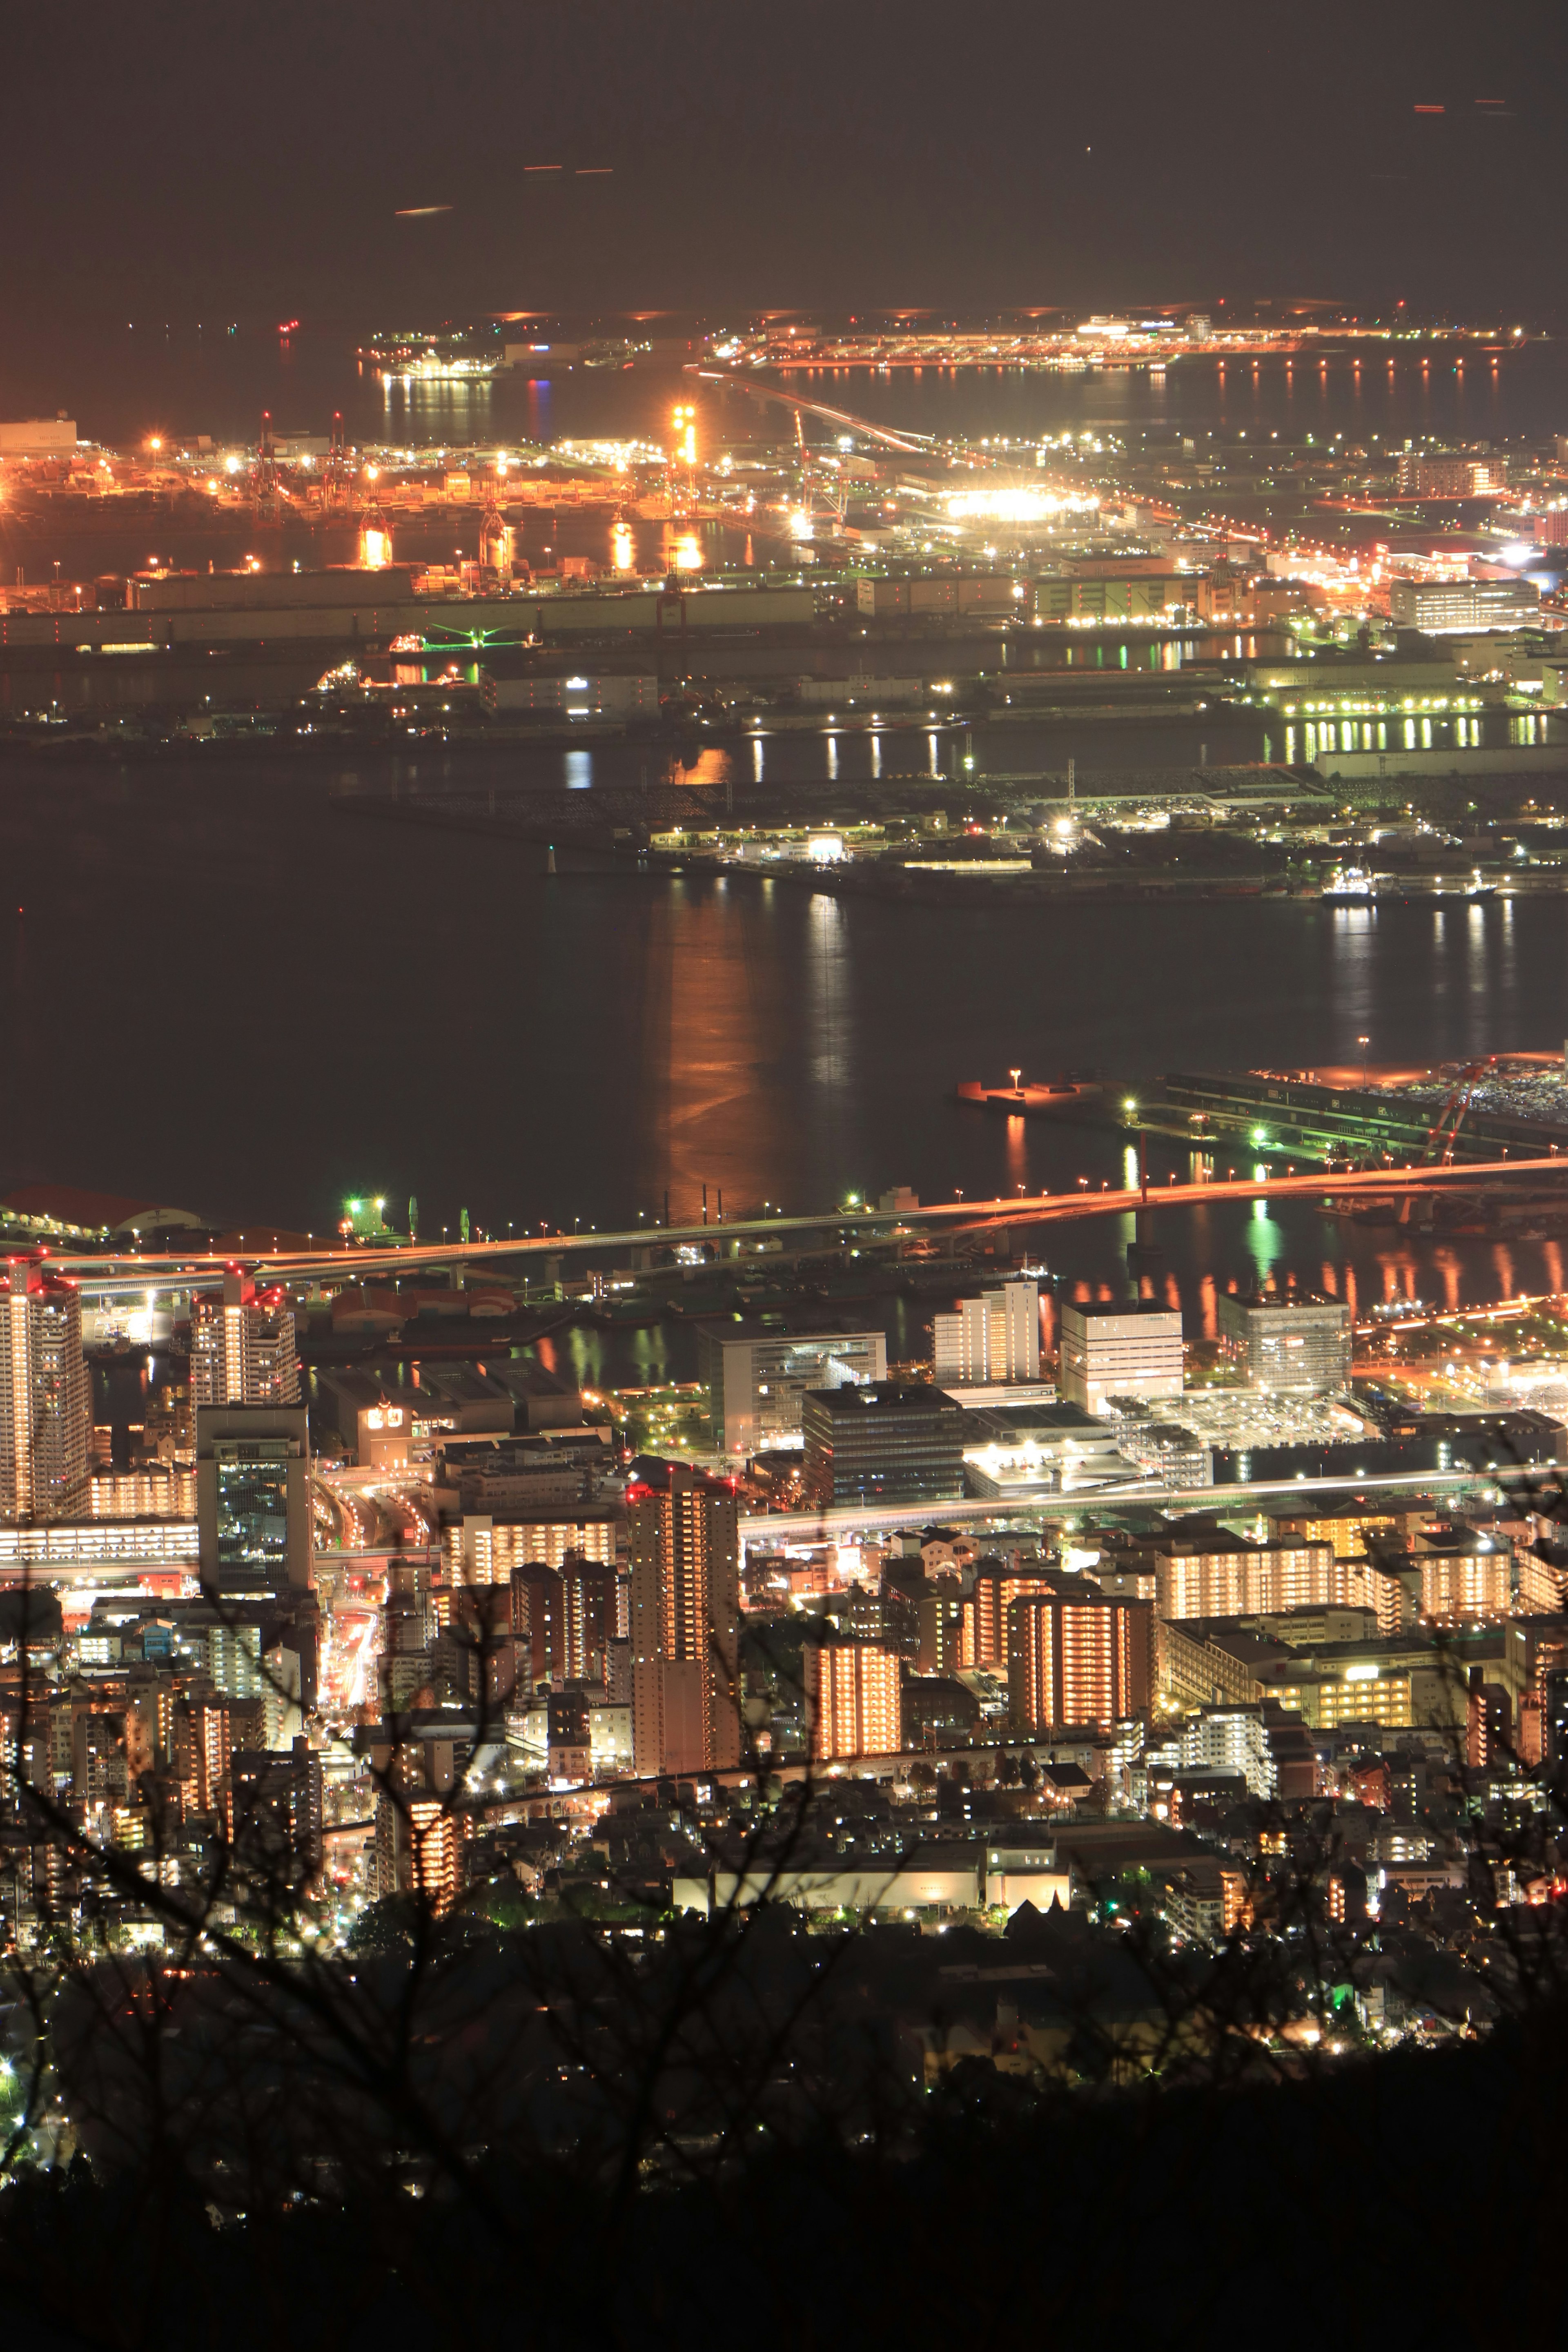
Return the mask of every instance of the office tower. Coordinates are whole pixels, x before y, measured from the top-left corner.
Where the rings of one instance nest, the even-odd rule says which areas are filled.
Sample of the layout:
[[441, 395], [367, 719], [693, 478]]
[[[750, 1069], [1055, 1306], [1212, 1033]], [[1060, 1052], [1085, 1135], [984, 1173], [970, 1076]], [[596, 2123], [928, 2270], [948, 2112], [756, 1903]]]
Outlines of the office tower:
[[20, 1522], [62, 1517], [86, 1507], [90, 1474], [91, 1405], [89, 1383], [82, 1350], [79, 1297], [73, 1286], [53, 1277], [37, 1257], [16, 1256], [6, 1261], [6, 1279], [0, 1290], [0, 1517]]
[[630, 1638], [632, 1646], [635, 1763], [637, 1775], [688, 1773], [735, 1765], [740, 1759], [739, 1619], [739, 1538], [733, 1488], [682, 1465], [643, 1460], [626, 1491], [631, 1583]]
[[883, 1332], [843, 1329], [793, 1336], [752, 1321], [699, 1326], [697, 1370], [709, 1400], [709, 1441], [715, 1451], [739, 1458], [770, 1446], [798, 1444], [801, 1436], [804, 1399], [807, 1390], [886, 1380], [888, 1346]]
[[902, 1659], [899, 1651], [884, 1643], [856, 1640], [808, 1640], [804, 1650], [805, 1685], [811, 1757], [820, 1761], [898, 1754], [902, 1748], [901, 1682]]
[[1218, 1299], [1217, 1328], [1225, 1354], [1243, 1370], [1248, 1387], [1276, 1392], [1309, 1394], [1333, 1392], [1350, 1384], [1352, 1339], [1349, 1307], [1342, 1302], [1283, 1295], [1241, 1297], [1223, 1293]]
[[1015, 1730], [1022, 1736], [1092, 1726], [1104, 1730], [1148, 1707], [1152, 1684], [1153, 1612], [1147, 1601], [1108, 1598], [1089, 1587], [1079, 1594], [1057, 1593], [1020, 1598], [1009, 1612], [1008, 1675], [1011, 1713]]
[[1063, 1398], [1095, 1414], [1104, 1413], [1108, 1399], [1117, 1396], [1149, 1398], [1181, 1395], [1184, 1367], [1181, 1317], [1179, 1311], [1127, 1305], [1104, 1308], [1068, 1303], [1061, 1309], [1060, 1391]]
[[195, 1405], [295, 1405], [300, 1396], [293, 1314], [283, 1305], [283, 1291], [276, 1287], [259, 1293], [251, 1278], [236, 1268], [226, 1268], [221, 1291], [195, 1295], [192, 1300], [190, 1390]]
[[879, 1502], [889, 1505], [956, 1499], [963, 1495], [964, 1412], [953, 1400], [931, 1386], [880, 1382], [807, 1392], [804, 1407], [805, 1491], [820, 1506]]
[[203, 1581], [222, 1595], [307, 1591], [311, 1580], [311, 1545], [309, 1440], [305, 1408], [198, 1407], [196, 1414], [197, 1555]]
[[1038, 1381], [1040, 1371], [1038, 1286], [1034, 1279], [1019, 1279], [961, 1304], [956, 1312], [938, 1314], [933, 1319], [933, 1381], [939, 1388]]

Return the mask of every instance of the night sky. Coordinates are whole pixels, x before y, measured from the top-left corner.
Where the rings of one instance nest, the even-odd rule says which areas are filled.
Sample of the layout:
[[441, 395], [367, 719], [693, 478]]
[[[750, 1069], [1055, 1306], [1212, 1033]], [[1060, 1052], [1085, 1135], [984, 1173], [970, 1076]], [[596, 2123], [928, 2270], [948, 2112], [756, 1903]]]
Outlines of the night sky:
[[0, 299], [13, 332], [102, 318], [362, 320], [381, 312], [548, 308], [933, 305], [943, 309], [1314, 297], [1372, 310], [1394, 304], [1494, 308], [1550, 320], [1562, 305], [1562, 221], [1568, 194], [1568, 8], [1529, 0], [1483, 6], [1365, 0], [1293, 9], [1209, 0], [1067, 6], [1051, 0], [273, 0], [267, 6], [227, 0], [87, 0], [85, 6], [5, 10], [0, 117], [6, 188]]

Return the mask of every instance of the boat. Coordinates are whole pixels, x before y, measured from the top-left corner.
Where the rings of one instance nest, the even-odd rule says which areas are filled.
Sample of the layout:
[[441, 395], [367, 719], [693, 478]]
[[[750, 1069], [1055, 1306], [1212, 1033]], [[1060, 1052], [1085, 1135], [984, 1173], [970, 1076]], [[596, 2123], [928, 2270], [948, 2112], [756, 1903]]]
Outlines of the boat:
[[1387, 904], [1444, 907], [1483, 903], [1497, 897], [1497, 885], [1483, 880], [1478, 870], [1468, 883], [1449, 883], [1441, 877], [1427, 883], [1414, 877], [1405, 880], [1387, 875], [1376, 877], [1362, 867], [1338, 867], [1320, 894], [1324, 903], [1347, 906], [1372, 907]]

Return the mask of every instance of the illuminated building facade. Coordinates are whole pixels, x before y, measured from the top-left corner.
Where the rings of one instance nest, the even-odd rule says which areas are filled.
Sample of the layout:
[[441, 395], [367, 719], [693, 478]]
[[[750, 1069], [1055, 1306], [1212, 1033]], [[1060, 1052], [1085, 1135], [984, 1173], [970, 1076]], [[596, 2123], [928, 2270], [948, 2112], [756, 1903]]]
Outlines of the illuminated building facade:
[[190, 1394], [194, 1405], [287, 1406], [299, 1403], [300, 1392], [293, 1314], [283, 1304], [283, 1292], [276, 1288], [258, 1293], [249, 1277], [233, 1268], [226, 1269], [222, 1291], [197, 1295], [192, 1301]]
[[1217, 1304], [1218, 1330], [1224, 1353], [1242, 1370], [1248, 1387], [1275, 1393], [1328, 1394], [1347, 1387], [1351, 1377], [1352, 1333], [1350, 1308], [1344, 1302], [1282, 1295], [1242, 1297], [1221, 1293]]
[[739, 1613], [739, 1542], [737, 1509], [733, 1487], [681, 1464], [644, 1460], [626, 1490], [630, 1571], [630, 1630], [635, 1768], [639, 1776], [692, 1772], [734, 1765], [740, 1759]]
[[1104, 1414], [1109, 1398], [1123, 1396], [1140, 1398], [1179, 1397], [1183, 1389], [1184, 1363], [1181, 1313], [1163, 1308], [1139, 1308], [1130, 1302], [1119, 1308], [1103, 1308], [1066, 1302], [1061, 1309], [1060, 1391], [1063, 1398], [1094, 1414]]
[[804, 1650], [805, 1683], [811, 1755], [815, 1760], [828, 1761], [900, 1753], [902, 1746], [901, 1659], [899, 1651], [881, 1643], [859, 1641], [808, 1641]]
[[1088, 1588], [1080, 1596], [1060, 1592], [1020, 1598], [1009, 1611], [1008, 1666], [1010, 1709], [1015, 1730], [1024, 1736], [1089, 1726], [1105, 1730], [1148, 1707], [1152, 1685], [1152, 1610], [1145, 1601], [1108, 1598]]
[[504, 1517], [468, 1512], [443, 1529], [444, 1565], [454, 1582], [482, 1584], [509, 1581], [518, 1566], [542, 1563], [559, 1570], [573, 1553], [593, 1562], [614, 1563], [616, 1551], [616, 1521], [613, 1512], [563, 1509], [537, 1511]]
[[1047, 1571], [997, 1568], [982, 1564], [975, 1570], [973, 1591], [963, 1599], [958, 1664], [961, 1668], [1005, 1666], [1008, 1655], [1008, 1613], [1015, 1600], [1057, 1591], [1060, 1579]]
[[1161, 1619], [1176, 1620], [1282, 1612], [1300, 1609], [1367, 1605], [1365, 1564], [1336, 1558], [1331, 1543], [1280, 1542], [1252, 1543], [1237, 1537], [1220, 1548], [1163, 1550], [1155, 1554], [1156, 1607]]
[[378, 1894], [412, 1893], [421, 1897], [437, 1917], [449, 1911], [462, 1890], [465, 1822], [450, 1796], [414, 1793], [394, 1787], [378, 1794], [375, 1819], [376, 1883]]
[[761, 1448], [801, 1442], [804, 1399], [808, 1390], [885, 1380], [888, 1345], [883, 1332], [844, 1330], [793, 1335], [753, 1323], [700, 1325], [698, 1333], [698, 1373], [709, 1401], [709, 1440], [714, 1450], [741, 1458]]
[[805, 1465], [803, 1481], [807, 1495], [818, 1504], [909, 1503], [956, 1499], [963, 1494], [964, 1411], [932, 1386], [880, 1382], [807, 1391], [803, 1407]]
[[1504, 1544], [1489, 1545], [1483, 1540], [1467, 1549], [1425, 1552], [1420, 1558], [1423, 1615], [1432, 1619], [1458, 1620], [1507, 1616], [1510, 1611], [1513, 1562], [1511, 1548]]
[[79, 1297], [73, 1286], [50, 1276], [37, 1257], [16, 1256], [7, 1260], [5, 1282], [0, 1288], [0, 1517], [23, 1523], [65, 1517], [84, 1508], [89, 1492], [91, 1427], [90, 1387], [82, 1349]]
[[512, 1632], [527, 1655], [522, 1671], [534, 1684], [551, 1677], [576, 1681], [606, 1679], [605, 1654], [609, 1643], [626, 1638], [628, 1612], [626, 1580], [611, 1563], [594, 1562], [569, 1552], [559, 1570], [540, 1562], [519, 1564], [510, 1577]]
[[271, 1410], [238, 1407], [198, 1407], [196, 1417], [196, 1506], [198, 1553], [202, 1580], [223, 1595], [308, 1590], [311, 1573], [310, 1458], [306, 1410], [301, 1406]]
[[933, 1318], [933, 1380], [938, 1388], [1038, 1381], [1040, 1369], [1038, 1285], [1030, 1278], [1006, 1284], [974, 1299], [963, 1301], [955, 1312], [938, 1314]]

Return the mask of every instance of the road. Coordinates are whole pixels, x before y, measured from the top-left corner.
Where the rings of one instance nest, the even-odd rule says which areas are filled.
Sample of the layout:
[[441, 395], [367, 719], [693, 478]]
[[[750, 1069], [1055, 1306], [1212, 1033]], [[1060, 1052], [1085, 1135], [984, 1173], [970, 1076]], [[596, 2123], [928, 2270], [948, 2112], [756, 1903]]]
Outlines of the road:
[[739, 1520], [742, 1548], [787, 1541], [831, 1541], [870, 1531], [994, 1520], [1013, 1527], [1033, 1517], [1062, 1519], [1142, 1505], [1164, 1512], [1206, 1507], [1227, 1515], [1253, 1501], [1357, 1491], [1413, 1490], [1426, 1493], [1531, 1478], [1544, 1484], [1555, 1475], [1550, 1464], [1518, 1469], [1424, 1471], [1359, 1476], [1350, 1474], [1172, 1490], [1152, 1483], [1123, 1487], [1104, 1486], [1018, 1501], [1004, 1499], [930, 1501], [911, 1506], [842, 1506], [809, 1512], [752, 1515]]
[[[932, 1228], [970, 1232], [1259, 1199], [1384, 1197], [1459, 1187], [1471, 1190], [1532, 1176], [1568, 1176], [1568, 1159], [1553, 1157], [1364, 1171], [1344, 1173], [1276, 1174], [1123, 1189], [1089, 1190], [926, 1204], [904, 1213], [858, 1207], [668, 1227], [644, 1223], [632, 1228], [384, 1247], [364, 1246], [256, 1255], [243, 1261], [260, 1276], [291, 1281], [409, 1274], [417, 1268], [512, 1259], [648, 1252], [655, 1248], [779, 1239], [785, 1234], [832, 1234], [847, 1243], [911, 1237]], [[72, 1253], [51, 1253], [51, 1265], [93, 1297], [187, 1291], [214, 1280], [236, 1258], [207, 1254]]]

